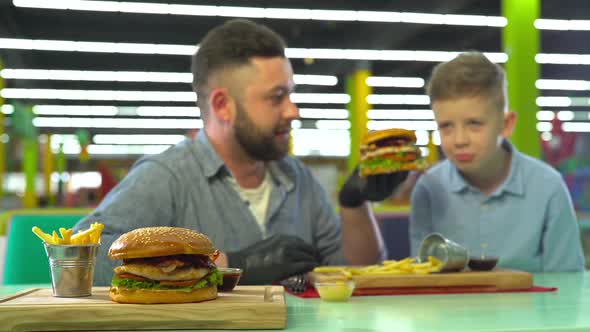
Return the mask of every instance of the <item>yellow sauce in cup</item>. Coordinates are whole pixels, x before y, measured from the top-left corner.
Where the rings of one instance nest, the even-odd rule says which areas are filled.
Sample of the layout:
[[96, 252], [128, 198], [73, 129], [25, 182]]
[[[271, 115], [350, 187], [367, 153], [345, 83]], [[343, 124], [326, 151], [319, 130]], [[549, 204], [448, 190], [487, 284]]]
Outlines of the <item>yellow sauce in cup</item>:
[[317, 290], [322, 300], [333, 302], [343, 302], [348, 300], [352, 294], [355, 286], [354, 281], [350, 280], [345, 281], [341, 280], [337, 280], [339, 281], [321, 282], [315, 283], [315, 287]]

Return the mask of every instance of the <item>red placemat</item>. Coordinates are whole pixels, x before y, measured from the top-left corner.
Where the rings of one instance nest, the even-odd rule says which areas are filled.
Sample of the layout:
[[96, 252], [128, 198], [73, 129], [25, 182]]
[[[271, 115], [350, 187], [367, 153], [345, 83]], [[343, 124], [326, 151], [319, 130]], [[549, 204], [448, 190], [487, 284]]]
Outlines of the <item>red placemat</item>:
[[[456, 287], [428, 287], [378, 288], [373, 288], [355, 289], [352, 296], [364, 296], [387, 295], [417, 295], [448, 294], [483, 293], [496, 293], [519, 292], [552, 292], [557, 290], [557, 287], [547, 287], [533, 286], [527, 289], [507, 290], [499, 290], [494, 287], [484, 286], [458, 286]], [[286, 292], [295, 296], [302, 298], [318, 298], [319, 294], [314, 287], [307, 285], [305, 292], [295, 293], [291, 292], [289, 289], [285, 288]]]

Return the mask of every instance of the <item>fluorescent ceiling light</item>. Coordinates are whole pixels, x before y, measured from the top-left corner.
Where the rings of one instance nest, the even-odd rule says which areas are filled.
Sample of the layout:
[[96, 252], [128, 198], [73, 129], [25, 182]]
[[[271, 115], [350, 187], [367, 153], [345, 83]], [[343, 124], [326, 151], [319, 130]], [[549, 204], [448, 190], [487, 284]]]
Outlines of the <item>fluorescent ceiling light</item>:
[[[181, 117], [198, 118], [200, 114], [199, 108], [195, 106], [186, 107], [180, 106], [107, 106], [85, 105], [34, 105], [33, 112], [38, 115], [52, 115], [75, 116], [131, 116], [154, 117]], [[12, 105], [3, 105], [3, 108], [10, 109], [12, 113]]]
[[172, 4], [162, 3], [143, 3], [116, 1], [96, 1], [74, 0], [47, 1], [43, 0], [14, 0], [13, 4], [18, 7], [67, 10], [103, 11], [114, 12], [158, 14], [207, 16], [283, 19], [304, 20], [343, 21], [406, 23], [444, 25], [457, 25], [503, 27], [507, 25], [507, 18], [494, 16], [416, 13], [380, 11], [328, 10], [309, 9], [218, 6]]
[[349, 115], [348, 109], [322, 109], [304, 108], [300, 108], [299, 113], [301, 118], [313, 118], [336, 119], [347, 119]]
[[557, 118], [562, 121], [570, 121], [574, 119], [574, 112], [570, 111], [559, 111], [557, 114]]
[[375, 120], [370, 120], [367, 124], [367, 128], [371, 130], [379, 130], [393, 128], [404, 128], [410, 130], [426, 130], [430, 131], [437, 130], [438, 127], [435, 121], [395, 121], [383, 120], [379, 121]]
[[59, 148], [59, 145], [62, 144], [73, 142], [78, 142], [76, 135], [72, 134], [52, 134], [51, 137], [51, 142], [52, 148], [56, 148], [55, 149]]
[[193, 92], [169, 91], [134, 91], [112, 90], [77, 90], [55, 89], [27, 89], [7, 88], [0, 90], [0, 96], [7, 99], [46, 99], [69, 100], [102, 100], [125, 101], [157, 101], [180, 102], [196, 102], [196, 94]]
[[[34, 50], [80, 52], [115, 53], [144, 54], [192, 55], [197, 51], [197, 46], [185, 45], [155, 44], [129, 43], [97, 42], [22, 39], [10, 38], [0, 38], [0, 49], [19, 49]], [[299, 58], [361, 60], [404, 61], [420, 61], [439, 62], [451, 60], [461, 52], [433, 51], [419, 51], [348, 49], [322, 49], [286, 48], [286, 55], [290, 58]], [[485, 54], [492, 62], [503, 63], [508, 59], [507, 53], [498, 53], [490, 52]]]
[[569, 80], [547, 79], [540, 79], [536, 81], [536, 88], [543, 90], [576, 90], [580, 91], [585, 90], [590, 90], [590, 82], [582, 80]]
[[416, 138], [416, 142], [415, 145], [426, 145], [428, 144], [429, 136], [428, 131], [424, 130], [416, 130], [415, 133]]
[[152, 119], [108, 118], [83, 118], [61, 117], [35, 117], [32, 124], [37, 127], [51, 127], [74, 128], [138, 128], [161, 129], [188, 129], [203, 128], [203, 123], [201, 119]]
[[[54, 89], [25, 89], [8, 88], [0, 90], [0, 96], [7, 99], [47, 99], [70, 100], [102, 100], [125, 101], [154, 101], [177, 102], [196, 102], [196, 95], [194, 92], [172, 91], [135, 91], [113, 90], [76, 90]], [[292, 93], [291, 98], [292, 102], [301, 104], [306, 103], [329, 104], [329, 103], [344, 104], [350, 102], [350, 96], [346, 94], [332, 93]]]
[[541, 134], [541, 138], [542, 140], [547, 142], [552, 140], [553, 136], [550, 132], [542, 132]]
[[590, 65], [590, 55], [586, 54], [548, 54], [540, 53], [535, 55], [535, 62], [542, 64], [563, 64], [586, 65]]
[[168, 149], [170, 145], [100, 145], [92, 144], [88, 146], [88, 151], [90, 155], [132, 155], [143, 155], [158, 154]]
[[61, 80], [84, 81], [108, 81], [131, 82], [161, 82], [188, 83], [192, 82], [192, 73], [160, 72], [119, 71], [95, 71], [73, 70], [53, 70], [31, 69], [12, 69], [6, 68], [0, 71], [0, 76], [6, 79], [20, 79], [43, 80]]
[[[73, 70], [55, 70], [33, 69], [17, 69], [5, 68], [0, 71], [0, 77], [7, 79], [51, 80], [91, 81], [139, 82], [158, 82], [181, 83], [191, 83], [193, 79], [192, 73], [170, 72], [151, 72], [129, 71], [95, 71]], [[333, 86], [337, 84], [338, 80], [336, 76], [324, 75], [302, 75], [294, 74], [294, 81], [296, 85], [312, 85]]]
[[368, 118], [373, 120], [380, 119], [421, 119], [430, 120], [434, 119], [434, 114], [432, 110], [426, 110], [416, 109], [412, 110], [396, 109], [373, 109], [368, 111]]
[[590, 97], [537, 97], [537, 105], [543, 107], [543, 106], [548, 107], [565, 107], [572, 106], [576, 107], [577, 106], [586, 107], [590, 105]]
[[550, 122], [538, 122], [536, 125], [537, 131], [542, 132], [551, 131], [553, 127], [552, 123]]
[[5, 49], [23, 49], [30, 50], [53, 51], [82, 52], [111, 53], [144, 54], [186, 55], [190, 55], [194, 54], [197, 48], [191, 45], [150, 44], [144, 43], [125, 43], [103, 42], [87, 42], [79, 41], [27, 39], [5, 38], [0, 38], [0, 48]]
[[336, 76], [326, 75], [308, 75], [294, 74], [294, 83], [297, 85], [313, 85], [330, 86], [334, 86], [338, 84], [338, 80]]
[[[293, 138], [293, 153], [298, 156], [336, 156], [345, 157], [350, 154], [350, 135], [348, 130], [332, 130], [306, 129], [295, 129], [290, 132]], [[338, 142], [338, 144], [334, 144], [334, 142]]]
[[291, 101], [294, 103], [298, 103], [300, 104], [305, 103], [328, 104], [346, 104], [350, 102], [350, 97], [348, 94], [336, 93], [291, 93]]
[[188, 107], [176, 106], [140, 106], [136, 108], [136, 115], [140, 116], [159, 117], [193, 117], [195, 118], [200, 117], [200, 109], [195, 106]]
[[[429, 144], [430, 136], [430, 131], [432, 134], [432, 143], [436, 145], [440, 145], [440, 134], [438, 130], [429, 131], [427, 130], [415, 130], [416, 138], [416, 145], [422, 146], [426, 146]], [[422, 155], [426, 157], [427, 154]], [[420, 150], [424, 151], [424, 148]], [[425, 149], [428, 150], [427, 146]]]
[[381, 104], [397, 104], [420, 105], [427, 105], [431, 102], [427, 95], [414, 95], [392, 94], [373, 94], [366, 97], [367, 103], [372, 105]]
[[550, 19], [535, 19], [534, 25], [537, 29], [542, 30], [575, 30], [590, 31], [590, 20], [572, 20]]
[[350, 129], [351, 123], [350, 125], [350, 121], [346, 120], [320, 120], [316, 121], [315, 126], [317, 129], [334, 130], [346, 130]]
[[135, 135], [120, 135], [102, 134], [98, 134], [93, 136], [93, 142], [96, 144], [103, 144], [124, 145], [128, 144], [139, 145], [145, 144], [152, 145], [174, 145], [186, 139], [186, 136], [180, 135], [143, 135], [139, 134]]
[[366, 79], [366, 85], [373, 87], [399, 87], [416, 88], [420, 88], [424, 86], [424, 79], [417, 77], [387, 77], [371, 76]]
[[117, 115], [118, 111], [116, 106], [98, 106], [88, 105], [84, 106], [72, 105], [37, 105], [33, 107], [33, 113], [40, 115], [57, 115], [80, 116], [112, 116]]
[[[462, 52], [436, 51], [424, 51], [410, 50], [406, 51], [398, 50], [379, 50], [357, 49], [316, 49], [294, 48], [288, 48], [285, 55], [290, 58], [336, 59], [351, 60], [399, 61], [414, 61], [441, 62], [451, 60]], [[508, 60], [508, 56], [504, 53], [496, 53], [490, 52], [485, 54], [492, 62], [503, 63]]]
[[537, 97], [536, 102], [537, 105], [541, 107], [565, 107], [572, 106], [572, 101], [570, 97]]
[[536, 115], [538, 121], [552, 121], [555, 117], [555, 113], [552, 111], [538, 111]]
[[590, 132], [590, 122], [564, 122], [563, 124], [562, 122], [562, 127], [563, 131], [570, 132]]
[[14, 111], [14, 107], [12, 105], [4, 104], [1, 108], [1, 112], [4, 114], [12, 114]]

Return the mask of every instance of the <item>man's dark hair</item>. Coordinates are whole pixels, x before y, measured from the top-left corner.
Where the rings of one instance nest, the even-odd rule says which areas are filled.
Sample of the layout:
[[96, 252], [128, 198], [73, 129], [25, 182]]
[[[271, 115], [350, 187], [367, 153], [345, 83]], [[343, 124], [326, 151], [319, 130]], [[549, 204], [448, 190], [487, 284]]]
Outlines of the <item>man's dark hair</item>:
[[198, 51], [194, 54], [192, 59], [193, 89], [197, 94], [197, 103], [201, 110], [201, 117], [206, 121], [209, 112], [207, 102], [209, 91], [208, 83], [211, 76], [222, 70], [226, 70], [241, 66], [247, 65], [252, 57], [285, 57], [285, 43], [279, 35], [267, 27], [244, 19], [234, 19], [209, 31], [201, 42]]

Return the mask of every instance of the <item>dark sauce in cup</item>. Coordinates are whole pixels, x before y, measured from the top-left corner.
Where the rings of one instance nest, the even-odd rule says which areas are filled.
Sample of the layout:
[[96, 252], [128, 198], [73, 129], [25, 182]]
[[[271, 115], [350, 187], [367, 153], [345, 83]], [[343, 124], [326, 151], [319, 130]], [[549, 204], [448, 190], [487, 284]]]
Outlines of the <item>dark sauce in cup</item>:
[[219, 270], [223, 276], [223, 284], [218, 286], [218, 291], [225, 292], [229, 292], [233, 290], [238, 283], [242, 274], [242, 270], [237, 268], [219, 268]]
[[468, 265], [471, 270], [478, 271], [487, 271], [491, 270], [495, 267], [498, 262], [498, 257], [486, 256], [484, 257], [471, 257], [468, 263]]

